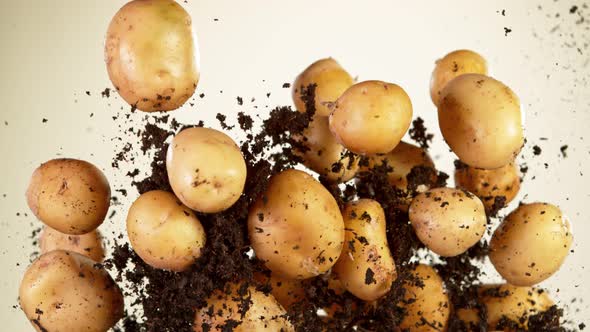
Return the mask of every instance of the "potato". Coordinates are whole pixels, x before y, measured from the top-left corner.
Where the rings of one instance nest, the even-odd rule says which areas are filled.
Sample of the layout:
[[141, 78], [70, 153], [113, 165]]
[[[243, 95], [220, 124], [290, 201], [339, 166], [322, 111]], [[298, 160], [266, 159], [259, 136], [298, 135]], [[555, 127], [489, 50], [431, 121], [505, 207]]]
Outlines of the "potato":
[[360, 154], [369, 154], [388, 153], [396, 147], [408, 129], [412, 118], [412, 105], [409, 97], [402, 88], [394, 84], [378, 81], [365, 81], [352, 86], [341, 95], [336, 102], [334, 110], [329, 119], [330, 129], [338, 141], [350, 151]]
[[37, 332], [77, 331], [98, 332], [105, 332], [115, 325], [123, 315], [123, 299], [122, 292], [109, 275], [102, 267], [88, 257], [77, 253], [60, 250], [56, 250], [44, 254], [32, 263], [25, 273], [19, 289], [20, 305]]
[[[215, 331], [227, 331], [231, 330], [235, 332], [260, 331], [294, 331], [293, 327], [286, 316], [286, 312], [274, 298], [271, 294], [268, 295], [256, 290], [255, 287], [246, 285], [228, 284], [223, 291], [219, 290], [215, 291], [207, 300], [207, 306], [197, 311], [195, 321], [194, 332]], [[230, 327], [235, 321], [240, 323], [232, 329]]]
[[532, 286], [550, 277], [559, 269], [569, 252], [573, 239], [568, 219], [557, 206], [545, 203], [522, 204], [514, 211], [507, 216], [494, 233], [491, 240], [489, 257], [496, 270], [511, 284], [517, 286]]
[[412, 278], [405, 280], [403, 286], [407, 292], [404, 295], [404, 299], [399, 305], [405, 309], [407, 313], [400, 324], [401, 329], [414, 332], [437, 331], [445, 331], [447, 326], [450, 314], [450, 306], [449, 299], [444, 287], [442, 279], [432, 267], [421, 264], [416, 266], [412, 272]]
[[127, 218], [127, 231], [131, 245], [137, 254], [148, 264], [156, 268], [177, 271], [183, 271], [191, 265], [200, 257], [206, 241], [206, 235], [200, 222], [193, 212], [185, 206], [171, 193], [158, 190], [143, 193], [131, 206]]
[[122, 7], [113, 18], [108, 28], [105, 45], [105, 59], [110, 79], [124, 100], [141, 110], [149, 112], [174, 110], [180, 107], [193, 95], [199, 80], [199, 54], [196, 36], [193, 30], [191, 16], [174, 0], [133, 0]]
[[104, 250], [102, 244], [102, 239], [97, 229], [89, 233], [81, 235], [74, 235], [64, 234], [51, 228], [46, 226], [41, 233], [39, 240], [40, 248], [42, 254], [56, 250], [64, 250], [78, 253], [86, 256], [97, 262], [101, 262], [104, 258]]
[[302, 134], [294, 136], [294, 139], [309, 150], [301, 152], [295, 146], [295, 153], [303, 159], [306, 166], [333, 182], [345, 182], [354, 177], [358, 169], [358, 164], [359, 160], [358, 156], [348, 152], [342, 145], [338, 143], [330, 131], [327, 117], [317, 117], [316, 115]]
[[395, 265], [388, 245], [386, 233], [386, 222], [384, 210], [378, 202], [370, 199], [362, 199], [347, 204], [343, 212], [345, 228], [345, 245], [339, 259], [333, 267], [333, 271], [343, 283], [344, 287], [355, 296], [365, 301], [374, 301], [381, 297], [388, 292], [397, 276]]
[[230, 137], [219, 131], [207, 128], [196, 127], [183, 130], [175, 136], [168, 148], [166, 165], [170, 184], [175, 194], [185, 205], [194, 210], [205, 213], [216, 213], [228, 209], [240, 198], [245, 184], [247, 172], [246, 164], [238, 146]]
[[338, 62], [331, 58], [325, 58], [315, 62], [305, 69], [296, 79], [293, 85], [292, 96], [297, 110], [303, 113], [307, 111], [305, 103], [302, 97], [302, 90], [306, 89], [312, 84], [316, 84], [315, 91], [315, 98], [314, 102], [317, 116], [326, 117], [330, 115], [334, 103], [342, 94], [347, 89], [354, 84], [353, 78], [342, 68]]
[[435, 188], [416, 196], [409, 207], [409, 219], [420, 241], [436, 254], [446, 257], [456, 256], [463, 253], [478, 242], [484, 236], [487, 221], [483, 204], [476, 196], [468, 192], [457, 189], [447, 188]]
[[108, 181], [102, 172], [92, 164], [85, 161], [73, 159], [55, 159], [47, 162], [38, 167], [32, 175], [26, 194], [28, 204], [33, 213], [46, 225], [62, 233], [73, 235], [81, 235], [92, 231], [102, 224], [108, 211], [110, 203], [110, 187]]
[[282, 307], [289, 309], [292, 305], [305, 299], [305, 290], [302, 281], [297, 279], [290, 279], [284, 278], [272, 273], [267, 274], [259, 272], [255, 272], [254, 276], [255, 280], [262, 284], [266, 285], [267, 284], [271, 286], [271, 293], [273, 296]]
[[487, 75], [488, 70], [486, 60], [476, 52], [468, 50], [456, 50], [446, 55], [441, 59], [437, 60], [435, 68], [432, 74], [430, 86], [430, 93], [433, 103], [438, 106], [441, 92], [448, 82], [461, 75], [471, 73]]
[[267, 267], [274, 273], [282, 277], [292, 279], [304, 279], [313, 277], [327, 272], [336, 262], [341, 253], [344, 240], [344, 222], [337, 203], [334, 198], [320, 183], [304, 172], [298, 170], [290, 169], [273, 176], [270, 180], [266, 191], [251, 207], [248, 218], [248, 230], [251, 244], [257, 258], [264, 262]]
[[512, 162], [520, 150], [524, 142], [520, 105], [519, 99], [512, 90], [501, 82], [487, 76], [478, 74], [466, 74], [460, 76], [448, 83], [441, 93], [441, 100], [438, 110], [439, 125], [444, 138], [452, 150], [464, 163], [477, 168], [492, 169], [504, 166]]
[[518, 193], [520, 188], [520, 177], [519, 170], [513, 162], [499, 168], [490, 170], [480, 169], [468, 166], [456, 169], [455, 174], [455, 180], [456, 186], [467, 190], [473, 193], [481, 199], [487, 210], [491, 210], [494, 207], [495, 197], [505, 197], [505, 205], [512, 201]]

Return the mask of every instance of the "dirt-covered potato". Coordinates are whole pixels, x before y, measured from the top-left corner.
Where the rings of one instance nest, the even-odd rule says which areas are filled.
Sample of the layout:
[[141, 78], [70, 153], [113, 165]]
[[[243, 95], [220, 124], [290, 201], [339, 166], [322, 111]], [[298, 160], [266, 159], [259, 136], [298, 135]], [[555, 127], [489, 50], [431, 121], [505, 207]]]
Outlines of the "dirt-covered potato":
[[327, 272], [336, 262], [341, 253], [344, 240], [344, 222], [337, 203], [334, 198], [321, 184], [308, 174], [298, 170], [290, 169], [273, 176], [270, 180], [267, 190], [251, 207], [248, 218], [248, 230], [251, 243], [257, 258], [264, 262], [269, 269], [281, 277], [293, 279], [304, 279], [313, 277]]
[[229, 208], [237, 201], [242, 194], [246, 179], [247, 171], [245, 161], [237, 144], [227, 135], [217, 130], [199, 127], [195, 127], [183, 130], [175, 136], [169, 146], [167, 153], [166, 165], [170, 184], [175, 194], [185, 205], [194, 210], [205, 213], [213, 213], [220, 212]]
[[436, 254], [447, 257], [456, 256], [463, 253], [478, 242], [484, 236], [487, 221], [483, 204], [475, 195], [462, 190], [450, 188], [435, 188], [416, 196], [409, 207], [409, 219], [420, 241]]
[[167, 111], [179, 108], [193, 95], [199, 80], [199, 54], [196, 36], [193, 30], [191, 16], [174, 0], [133, 0], [122, 7], [113, 18], [108, 28], [105, 45], [105, 59], [109, 76], [112, 82], [125, 101], [143, 111]]
[[127, 231], [131, 245], [136, 253], [148, 264], [157, 268], [175, 271], [182, 271], [189, 267], [200, 256], [206, 241], [206, 235], [204, 229], [192, 210], [185, 206], [171, 193], [158, 190], [143, 193], [131, 206], [127, 218]]
[[315, 97], [314, 102], [317, 116], [326, 117], [330, 115], [333, 105], [346, 89], [353, 85], [354, 81], [350, 74], [343, 69], [338, 62], [331, 58], [325, 58], [315, 62], [305, 69], [296, 79], [293, 85], [292, 95], [294, 103], [298, 111], [303, 112], [307, 111], [305, 103], [302, 97], [302, 92], [309, 88], [310, 85], [315, 84]]
[[107, 332], [123, 315], [123, 299], [122, 292], [105, 270], [93, 260], [77, 253], [59, 250], [55, 250], [44, 254], [32, 263], [25, 273], [19, 289], [20, 306], [37, 332], [80, 331], [97, 332]]
[[510, 284], [518, 286], [532, 286], [548, 278], [558, 270], [567, 256], [573, 240], [569, 220], [558, 207], [545, 203], [521, 204], [516, 210], [509, 214], [496, 230], [491, 238], [489, 258], [496, 269]]
[[448, 296], [444, 287], [443, 281], [436, 271], [431, 266], [421, 264], [416, 266], [412, 272], [412, 277], [405, 281], [403, 286], [407, 292], [404, 295], [404, 299], [399, 305], [407, 311], [407, 316], [405, 316], [400, 325], [402, 329], [414, 332], [441, 331], [445, 331], [446, 329], [451, 310]]
[[470, 50], [456, 50], [444, 56], [443, 58], [436, 61], [435, 69], [432, 74], [430, 86], [430, 93], [433, 103], [438, 106], [441, 92], [448, 82], [457, 77], [464, 74], [473, 73], [487, 75], [487, 65], [486, 61], [482, 56], [475, 52]]
[[462, 188], [471, 192], [480, 198], [487, 210], [491, 210], [495, 204], [496, 198], [505, 198], [504, 205], [512, 201], [518, 193], [520, 188], [520, 174], [516, 165], [512, 162], [500, 168], [489, 170], [475, 168], [467, 165], [456, 169], [454, 177], [456, 186]]
[[256, 281], [263, 285], [270, 285], [271, 289], [271, 293], [278, 303], [286, 309], [288, 309], [295, 303], [302, 301], [305, 297], [305, 290], [301, 279], [290, 279], [281, 277], [273, 273], [256, 272], [254, 275]]
[[338, 182], [345, 182], [354, 177], [358, 169], [358, 165], [359, 157], [349, 152], [340, 144], [336, 140], [330, 131], [327, 117], [320, 117], [316, 116], [302, 134], [293, 137], [303, 147], [299, 148], [295, 147], [294, 152], [303, 158], [305, 165], [319, 174], [324, 176], [331, 181]]
[[108, 211], [110, 203], [110, 188], [107, 178], [98, 168], [86, 161], [73, 159], [54, 159], [43, 164], [36, 169], [32, 175], [26, 194], [28, 205], [37, 218], [50, 227], [62, 233], [73, 235], [81, 235], [92, 231], [102, 224]]
[[217, 331], [230, 331], [239, 332], [262, 331], [280, 331], [289, 332], [295, 330], [286, 315], [286, 311], [281, 306], [272, 295], [258, 291], [255, 287], [244, 284], [240, 285], [236, 284], [227, 284], [224, 290], [216, 290], [207, 300], [207, 305], [196, 312], [194, 328], [194, 332]]
[[395, 265], [387, 242], [385, 213], [380, 204], [376, 201], [368, 199], [362, 199], [347, 204], [342, 213], [345, 226], [345, 243], [342, 254], [332, 269], [347, 290], [358, 298], [367, 301], [374, 301], [388, 292], [397, 276]]
[[402, 88], [397, 85], [380, 81], [365, 81], [353, 85], [340, 96], [336, 102], [334, 110], [330, 116], [329, 121], [330, 129], [338, 141], [349, 150], [359, 154], [369, 154], [388, 153], [396, 147], [409, 128], [413, 112], [410, 98]]
[[64, 250], [78, 253], [86, 256], [97, 262], [101, 262], [104, 257], [104, 251], [101, 237], [98, 231], [98, 229], [82, 235], [71, 235], [62, 233], [49, 227], [45, 226], [42, 231], [39, 238], [40, 249], [42, 254], [55, 250]]
[[466, 74], [458, 77], [449, 82], [442, 92], [438, 112], [439, 125], [444, 138], [452, 150], [464, 163], [477, 168], [492, 169], [504, 166], [512, 162], [524, 143], [520, 104], [519, 100], [512, 90], [501, 82], [487, 76], [478, 74]]

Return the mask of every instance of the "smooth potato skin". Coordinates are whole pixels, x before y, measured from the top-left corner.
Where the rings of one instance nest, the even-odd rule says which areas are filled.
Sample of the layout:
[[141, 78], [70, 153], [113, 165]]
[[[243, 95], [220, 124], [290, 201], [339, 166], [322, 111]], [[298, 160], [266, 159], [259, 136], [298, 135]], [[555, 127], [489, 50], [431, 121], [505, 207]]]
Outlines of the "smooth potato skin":
[[246, 163], [237, 144], [228, 135], [213, 129], [197, 127], [183, 130], [175, 136], [168, 148], [166, 164], [170, 185], [178, 198], [186, 205], [194, 210], [205, 213], [216, 213], [228, 209], [240, 198], [245, 184], [247, 173]]
[[106, 271], [89, 258], [78, 253], [56, 250], [43, 255], [33, 262], [26, 272], [21, 283], [19, 293], [21, 307], [36, 330], [40, 332], [59, 332], [70, 331], [105, 332], [111, 328], [123, 315], [123, 297], [120, 289]]
[[266, 274], [260, 272], [254, 273], [254, 279], [261, 284], [267, 284], [271, 286], [271, 294], [283, 308], [288, 309], [295, 303], [302, 301], [306, 297], [304, 286], [301, 280], [284, 278], [272, 273]]
[[306, 173], [298, 170], [290, 169], [273, 176], [270, 180], [267, 190], [251, 207], [248, 218], [248, 230], [251, 243], [257, 258], [264, 262], [267, 268], [281, 277], [293, 279], [307, 279], [327, 272], [336, 262], [341, 253], [344, 240], [344, 224], [340, 210], [333, 196], [317, 181]]
[[41, 252], [43, 254], [56, 250], [64, 250], [78, 253], [86, 256], [97, 262], [101, 262], [104, 258], [104, 251], [101, 237], [98, 231], [98, 229], [82, 235], [74, 235], [64, 234], [49, 227], [45, 226], [40, 236], [39, 241]]
[[55, 159], [47, 162], [38, 167], [33, 173], [26, 193], [27, 203], [36, 217], [48, 226], [62, 233], [73, 235], [80, 235], [93, 231], [104, 221], [110, 204], [110, 187], [105, 175], [96, 167], [87, 161], [72, 159]]
[[573, 240], [569, 220], [563, 214], [559, 208], [553, 205], [545, 203], [533, 203], [521, 205], [507, 216], [494, 233], [491, 240], [489, 257], [496, 270], [511, 284], [517, 286], [532, 286], [550, 277], [560, 268], [568, 254]]
[[197, 42], [189, 15], [179, 4], [172, 0], [134, 0], [122, 7], [113, 18], [108, 28], [105, 45], [105, 59], [110, 79], [125, 101], [143, 111], [167, 111], [179, 108], [193, 95], [199, 80], [199, 58]]
[[506, 200], [505, 204], [507, 204], [515, 198], [520, 189], [520, 175], [517, 167], [514, 163], [510, 163], [502, 167], [490, 170], [480, 169], [468, 166], [455, 170], [455, 182], [458, 187], [463, 188], [474, 194], [480, 198], [488, 211], [493, 208], [495, 197], [503, 196]]

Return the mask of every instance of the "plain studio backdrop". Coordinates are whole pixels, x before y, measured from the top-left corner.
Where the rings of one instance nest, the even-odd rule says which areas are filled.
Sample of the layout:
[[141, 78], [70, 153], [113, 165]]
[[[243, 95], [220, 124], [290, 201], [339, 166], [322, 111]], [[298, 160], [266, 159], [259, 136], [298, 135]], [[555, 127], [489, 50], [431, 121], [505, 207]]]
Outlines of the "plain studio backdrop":
[[[291, 104], [290, 90], [282, 87], [313, 61], [323, 57], [333, 56], [353, 75], [361, 80], [377, 79], [400, 84], [411, 96], [415, 116], [421, 116], [435, 137], [431, 152], [439, 169], [452, 172], [454, 156], [443, 142], [437, 127], [436, 110], [429, 98], [429, 79], [436, 59], [453, 50], [463, 48], [476, 50], [487, 58], [491, 75], [509, 85], [519, 96], [526, 115], [526, 134], [528, 141], [518, 161], [530, 167], [517, 200], [552, 202], [562, 207], [571, 220], [575, 237], [573, 251], [557, 274], [542, 284], [560, 304], [570, 307], [567, 316], [577, 323], [590, 321], [590, 311], [584, 300], [590, 294], [586, 283], [590, 278], [588, 267], [590, 199], [589, 136], [590, 115], [589, 58], [590, 20], [580, 21], [590, 10], [577, 1], [530, 0], [522, 1], [337, 1], [189, 0], [181, 3], [191, 15], [199, 37], [202, 76], [196, 94], [205, 93], [205, 98], [195, 98], [193, 107], [187, 106], [171, 114], [181, 122], [195, 123], [203, 119], [208, 126], [219, 127], [214, 115], [224, 113], [232, 124], [238, 111], [264, 116], [272, 106]], [[129, 107], [116, 94], [107, 100], [99, 92], [110, 86], [104, 63], [103, 46], [105, 32], [110, 19], [126, 1], [32, 0], [11, 1], [0, 0], [0, 171], [0, 267], [0, 319], [3, 331], [28, 331], [32, 329], [17, 305], [18, 284], [35, 248], [30, 233], [41, 225], [29, 212], [23, 195], [31, 173], [41, 163], [57, 156], [87, 159], [105, 171], [114, 189], [130, 188], [125, 171], [111, 168], [112, 157], [124, 142], [117, 140], [125, 126], [122, 119], [113, 120], [112, 115], [129, 113]], [[120, 205], [113, 207], [118, 213], [100, 228], [109, 239], [124, 231], [125, 211], [138, 194], [130, 189], [127, 197], [120, 196]], [[500, 281], [499, 276], [489, 268], [487, 281]], [[138, 159], [136, 166], [147, 171], [147, 159]], [[534, 157], [532, 146], [541, 146], [542, 154]], [[568, 145], [566, 158], [559, 152], [562, 145]], [[244, 106], [237, 105], [236, 96], [244, 97]], [[241, 139], [237, 132], [232, 132], [234, 139]]]

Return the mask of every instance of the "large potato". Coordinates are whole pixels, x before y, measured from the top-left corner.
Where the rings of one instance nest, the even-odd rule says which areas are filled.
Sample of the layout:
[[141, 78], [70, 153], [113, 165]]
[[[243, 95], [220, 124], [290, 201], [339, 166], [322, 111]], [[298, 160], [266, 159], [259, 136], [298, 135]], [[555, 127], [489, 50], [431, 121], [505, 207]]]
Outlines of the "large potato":
[[355, 296], [366, 301], [374, 301], [388, 292], [397, 276], [395, 265], [387, 242], [385, 214], [380, 204], [376, 201], [368, 199], [362, 199], [347, 204], [343, 212], [345, 228], [345, 243], [342, 253], [333, 269], [346, 289]]
[[97, 262], [101, 262], [104, 257], [104, 250], [102, 244], [102, 240], [98, 230], [95, 230], [82, 235], [71, 235], [62, 233], [46, 226], [44, 227], [39, 239], [40, 248], [42, 254], [56, 250], [64, 250], [78, 253], [86, 256]]
[[548, 278], [558, 270], [567, 256], [573, 239], [568, 218], [564, 215], [558, 207], [545, 203], [521, 204], [516, 210], [509, 214], [496, 230], [491, 238], [489, 258], [496, 269], [510, 284], [518, 286], [532, 286]]
[[465, 189], [473, 193], [481, 199], [487, 209], [491, 210], [494, 205], [496, 197], [504, 197], [506, 205], [515, 198], [520, 188], [520, 177], [518, 168], [514, 163], [510, 163], [502, 167], [490, 170], [480, 169], [469, 166], [458, 168], [455, 172], [455, 182], [457, 186]]
[[269, 269], [280, 276], [292, 279], [304, 279], [313, 277], [327, 272], [336, 262], [341, 253], [344, 240], [344, 226], [343, 219], [335, 199], [320, 183], [304, 172], [292, 169], [281, 172], [271, 178], [266, 191], [251, 207], [248, 218], [248, 230], [251, 243], [257, 258], [264, 262]]
[[21, 283], [19, 293], [21, 307], [36, 330], [42, 332], [83, 331], [88, 332], [107, 332], [123, 315], [123, 297], [121, 291], [107, 272], [88, 257], [72, 252], [57, 250], [43, 255], [33, 262], [26, 272]]
[[105, 59], [110, 79], [125, 101], [143, 111], [166, 111], [173, 110], [183, 105], [193, 94], [199, 80], [199, 57], [197, 41], [193, 30], [191, 16], [174, 0], [134, 0], [122, 7], [113, 18], [108, 28], [105, 45]]
[[26, 194], [28, 204], [33, 213], [46, 225], [62, 233], [73, 235], [85, 234], [97, 228], [105, 219], [110, 203], [110, 187], [108, 181], [102, 172], [95, 166], [85, 161], [73, 159], [54, 159], [43, 164], [36, 169], [31, 178]]
[[196, 127], [183, 130], [175, 136], [168, 148], [166, 164], [170, 184], [174, 192], [183, 203], [194, 210], [205, 213], [216, 213], [227, 209], [233, 205], [242, 194], [246, 179], [247, 170], [245, 161], [237, 144], [228, 135], [213, 129]]
[[130, 242], [134, 250], [145, 262], [154, 267], [176, 271], [182, 271], [189, 267], [200, 255], [206, 241], [206, 235], [202, 226], [192, 210], [182, 204], [172, 193], [157, 190], [144, 193], [134, 202], [129, 210], [127, 218], [127, 230]]

